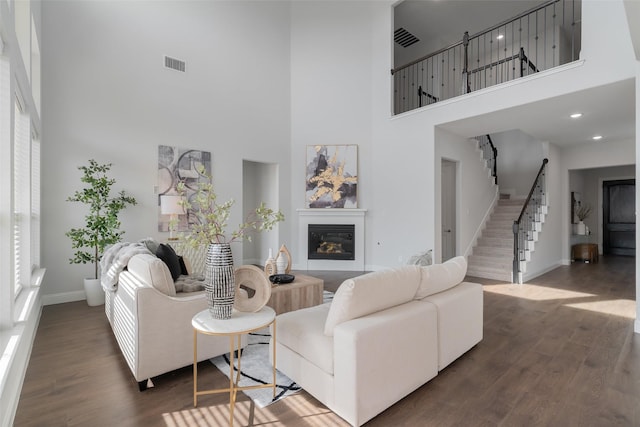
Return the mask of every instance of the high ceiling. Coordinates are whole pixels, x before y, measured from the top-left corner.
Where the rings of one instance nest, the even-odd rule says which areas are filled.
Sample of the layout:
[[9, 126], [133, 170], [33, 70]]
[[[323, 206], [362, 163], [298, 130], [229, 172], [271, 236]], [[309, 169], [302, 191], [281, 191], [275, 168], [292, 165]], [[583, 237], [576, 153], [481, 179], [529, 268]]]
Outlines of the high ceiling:
[[[471, 137], [483, 134], [518, 129], [541, 141], [548, 141], [560, 146], [592, 143], [593, 135], [603, 135], [602, 142], [635, 138], [635, 81], [630, 80], [525, 105], [506, 111], [483, 115], [474, 118], [447, 124], [442, 127], [460, 135]], [[397, 5], [395, 11], [394, 29], [403, 28], [422, 40], [405, 49], [395, 43], [395, 59], [398, 66], [459, 41], [465, 28], [472, 35], [545, 2], [526, 0], [407, 0]], [[580, 119], [570, 119], [569, 114], [578, 111], [584, 114]], [[577, 6], [577, 17], [580, 22], [580, 10]], [[634, 39], [637, 48], [640, 42]]]
[[[508, 130], [518, 129], [540, 141], [548, 141], [560, 146], [568, 146], [593, 142], [593, 135], [603, 135], [601, 142], [605, 144], [609, 141], [632, 139], [635, 135], [635, 81], [631, 79], [625, 81], [603, 86], [521, 106], [504, 111], [482, 115], [469, 119], [448, 123], [442, 127], [460, 135], [468, 137], [490, 133], [496, 133]], [[580, 112], [584, 115], [576, 120], [568, 116], [575, 112]], [[636, 159], [630, 159], [630, 163], [634, 163]]]
[[427, 54], [460, 41], [465, 31], [472, 35], [531, 9], [545, 1], [537, 0], [406, 0], [395, 7], [394, 14], [394, 30], [402, 27], [418, 38], [419, 42], [407, 48], [403, 48], [396, 45], [396, 67]]

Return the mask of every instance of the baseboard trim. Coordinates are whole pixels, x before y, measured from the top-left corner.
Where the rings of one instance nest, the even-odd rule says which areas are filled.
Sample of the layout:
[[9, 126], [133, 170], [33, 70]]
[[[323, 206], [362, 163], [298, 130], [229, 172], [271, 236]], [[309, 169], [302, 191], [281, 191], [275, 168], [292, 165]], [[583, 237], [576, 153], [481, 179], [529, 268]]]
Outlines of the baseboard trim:
[[562, 261], [557, 261], [559, 262], [554, 263], [543, 269], [536, 271], [537, 272], [525, 273], [523, 275], [523, 283], [527, 283], [526, 282], [544, 274], [553, 270], [563, 265], [564, 265]]
[[76, 291], [60, 293], [56, 294], [42, 295], [42, 306], [51, 305], [72, 302], [86, 300], [86, 296], [84, 290], [79, 290], [81, 291]]

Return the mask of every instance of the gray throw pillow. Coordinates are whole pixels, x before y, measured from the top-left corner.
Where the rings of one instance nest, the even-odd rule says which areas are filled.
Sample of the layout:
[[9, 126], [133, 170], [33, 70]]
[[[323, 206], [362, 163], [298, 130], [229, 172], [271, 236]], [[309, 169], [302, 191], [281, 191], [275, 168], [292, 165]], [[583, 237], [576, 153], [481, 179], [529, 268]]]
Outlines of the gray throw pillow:
[[428, 250], [428, 251], [420, 253], [411, 257], [410, 258], [407, 263], [408, 265], [412, 265], [427, 266], [432, 264], [432, 250]]

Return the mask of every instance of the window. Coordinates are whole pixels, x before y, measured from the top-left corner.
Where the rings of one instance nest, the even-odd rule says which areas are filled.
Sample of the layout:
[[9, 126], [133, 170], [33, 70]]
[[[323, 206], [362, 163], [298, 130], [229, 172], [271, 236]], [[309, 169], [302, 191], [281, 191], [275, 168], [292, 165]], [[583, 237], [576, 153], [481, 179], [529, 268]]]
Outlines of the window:
[[34, 133], [31, 146], [31, 222], [30, 227], [31, 243], [30, 247], [31, 251], [31, 268], [32, 270], [40, 265], [40, 184], [41, 165], [40, 142]]
[[13, 327], [12, 311], [14, 299], [13, 263], [12, 196], [12, 168], [13, 160], [11, 135], [12, 123], [13, 96], [11, 94], [11, 86], [10, 63], [8, 57], [0, 54], [0, 240], [1, 244], [0, 249], [0, 330]]
[[24, 285], [28, 285], [30, 278], [30, 268], [28, 246], [30, 239], [29, 233], [30, 223], [30, 179], [31, 175], [30, 158], [30, 120], [28, 115], [24, 113], [24, 103], [18, 94], [15, 102], [14, 125], [14, 136], [13, 191], [13, 212], [14, 220], [13, 224], [14, 290], [14, 297], [19, 294]]
[[8, 48], [0, 38], [0, 330], [10, 330], [16, 325], [24, 320], [24, 313], [28, 313], [33, 303], [34, 289], [30, 290], [32, 283], [42, 279], [43, 272], [40, 268], [40, 177], [41, 147], [38, 138], [38, 129], [33, 122], [39, 123], [36, 105], [22, 67], [14, 65], [21, 63], [21, 52]]

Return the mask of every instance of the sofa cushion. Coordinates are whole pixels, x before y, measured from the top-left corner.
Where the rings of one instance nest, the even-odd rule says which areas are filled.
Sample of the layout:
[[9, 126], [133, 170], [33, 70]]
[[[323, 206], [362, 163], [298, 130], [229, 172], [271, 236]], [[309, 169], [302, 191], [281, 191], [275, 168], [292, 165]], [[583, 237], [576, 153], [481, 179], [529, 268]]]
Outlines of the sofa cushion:
[[128, 271], [144, 283], [149, 285], [166, 295], [175, 297], [176, 293], [174, 282], [170, 272], [166, 264], [160, 259], [150, 254], [139, 254], [132, 257], [129, 261], [127, 267]]
[[324, 333], [332, 337], [335, 326], [343, 322], [373, 313], [410, 301], [415, 297], [420, 281], [420, 266], [411, 265], [388, 270], [370, 273], [351, 279], [345, 280], [340, 286], [335, 294], [326, 320]]
[[204, 282], [198, 279], [193, 276], [185, 275], [181, 275], [174, 283], [176, 293], [187, 293], [200, 291], [204, 290]]
[[421, 267], [421, 276], [420, 285], [415, 297], [417, 299], [421, 299], [430, 295], [446, 290], [455, 286], [463, 281], [467, 270], [467, 264], [466, 260], [462, 255], [451, 259], [441, 264], [439, 264]]
[[167, 266], [169, 270], [174, 281], [180, 276], [181, 272], [181, 268], [179, 259], [173, 248], [171, 246], [164, 244], [160, 244], [156, 252], [156, 256], [164, 262]]
[[333, 338], [324, 335], [324, 326], [329, 310], [329, 303], [285, 313], [278, 316], [276, 323], [276, 335], [278, 343], [287, 347], [307, 360], [327, 374], [333, 375], [334, 363]]

